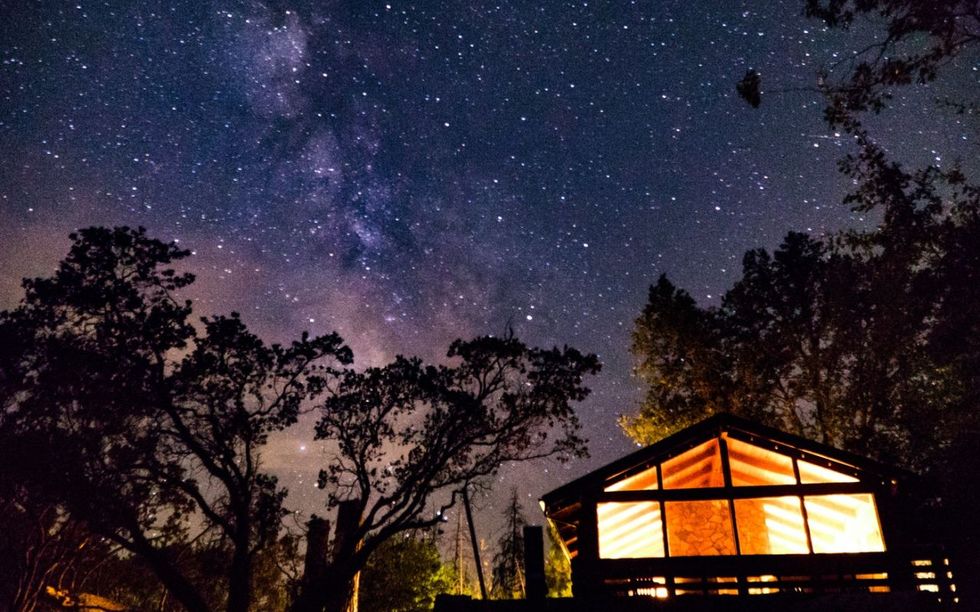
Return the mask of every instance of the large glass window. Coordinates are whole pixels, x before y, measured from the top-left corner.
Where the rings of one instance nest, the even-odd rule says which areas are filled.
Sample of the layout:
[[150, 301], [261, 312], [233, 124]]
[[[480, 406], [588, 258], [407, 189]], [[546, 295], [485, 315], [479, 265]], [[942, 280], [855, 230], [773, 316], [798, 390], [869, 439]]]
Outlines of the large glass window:
[[800, 473], [800, 479], [803, 484], [829, 483], [858, 482], [858, 479], [843, 473], [824, 467], [805, 461], [799, 460], [798, 466]]
[[791, 457], [735, 439], [729, 438], [727, 442], [732, 481], [733, 485], [738, 486], [795, 484], [796, 480]]
[[809, 552], [799, 497], [776, 497], [772, 498], [734, 500], [735, 513], [741, 554], [805, 554]]
[[736, 551], [727, 500], [708, 500], [706, 501], [683, 501], [666, 503], [666, 513], [669, 554], [673, 556], [735, 555]]
[[658, 480], [656, 466], [650, 468], [612, 484], [605, 488], [606, 491], [624, 491], [647, 490], [654, 490], [658, 488]]
[[868, 493], [820, 495], [804, 495], [799, 486], [826, 483], [853, 483], [859, 480], [828, 460], [802, 460], [758, 443], [728, 437], [710, 439], [661, 463], [659, 477], [656, 465], [645, 467], [605, 487], [605, 492], [660, 491], [665, 498], [688, 497], [677, 489], [724, 488], [726, 479], [723, 449], [727, 448], [727, 465], [730, 470], [730, 483], [735, 487], [764, 486], [782, 487], [764, 498], [728, 499], [723, 489], [716, 491], [719, 498], [707, 500], [657, 500], [661, 493], [652, 493], [646, 501], [603, 501], [596, 506], [600, 556], [607, 559], [676, 556], [736, 555], [736, 529], [740, 553], [746, 555], [871, 552], [885, 551], [873, 494]]
[[718, 439], [712, 439], [667, 461], [662, 464], [663, 488], [668, 489], [715, 487], [725, 486], [720, 454]]
[[869, 494], [838, 494], [836, 495], [808, 496], [804, 498], [814, 552], [821, 553], [879, 552], [885, 550], [873, 496]]
[[663, 528], [659, 502], [605, 502], [597, 505], [597, 513], [600, 557], [609, 559], [659, 557], [664, 557]]

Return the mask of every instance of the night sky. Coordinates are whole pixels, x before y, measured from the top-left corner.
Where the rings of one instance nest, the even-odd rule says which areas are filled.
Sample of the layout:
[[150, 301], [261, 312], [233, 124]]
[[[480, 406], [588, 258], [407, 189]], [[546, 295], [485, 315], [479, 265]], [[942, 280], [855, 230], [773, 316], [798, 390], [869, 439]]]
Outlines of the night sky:
[[[593, 457], [566, 467], [543, 463], [504, 471], [497, 493], [517, 486], [531, 512], [540, 494], [625, 453], [631, 444], [617, 429], [616, 416], [635, 409], [640, 387], [630, 376], [629, 335], [650, 283], [663, 271], [703, 304], [712, 304], [738, 278], [745, 249], [775, 246], [788, 230], [824, 232], [867, 223], [839, 204], [848, 187], [835, 163], [851, 144], [822, 123], [822, 99], [811, 91], [765, 95], [762, 108], [753, 110], [736, 96], [733, 84], [752, 66], [774, 90], [813, 87], [817, 67], [837, 61], [873, 30], [863, 25], [854, 37], [826, 31], [801, 16], [802, 1], [492, 2], [94, 2], [0, 2], [0, 308], [16, 304], [21, 277], [49, 274], [68, 248], [68, 231], [90, 225], [138, 224], [191, 250], [198, 315], [239, 310], [248, 324], [271, 341], [336, 330], [351, 344], [359, 366], [381, 364], [400, 352], [439, 360], [452, 339], [515, 329], [519, 337], [535, 345], [567, 344], [599, 354], [605, 365], [580, 411]], [[934, 110], [935, 90], [901, 96], [876, 131], [902, 160], [946, 164], [958, 151], [975, 150], [976, 133]], [[323, 498], [311, 485], [327, 451], [311, 440], [310, 420], [273, 442], [265, 461], [291, 489], [290, 505], [306, 513], [318, 508]]]

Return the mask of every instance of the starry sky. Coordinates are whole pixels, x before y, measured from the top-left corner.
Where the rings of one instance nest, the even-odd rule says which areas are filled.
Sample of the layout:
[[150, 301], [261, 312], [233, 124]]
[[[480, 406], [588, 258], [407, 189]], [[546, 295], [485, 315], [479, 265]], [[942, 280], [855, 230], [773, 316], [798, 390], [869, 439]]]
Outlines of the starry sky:
[[[176, 241], [194, 252], [188, 267], [199, 276], [190, 293], [200, 314], [240, 311], [249, 325], [270, 340], [286, 341], [302, 331], [337, 331], [353, 346], [358, 366], [382, 364], [399, 352], [439, 360], [452, 339], [515, 329], [518, 337], [537, 345], [568, 344], [600, 355], [605, 367], [580, 411], [593, 459], [568, 465], [509, 466], [499, 478], [497, 492], [517, 486], [532, 513], [541, 494], [630, 450], [615, 417], [635, 409], [640, 387], [630, 376], [629, 334], [651, 283], [664, 271], [703, 304], [713, 304], [738, 277], [742, 252], [758, 246], [773, 248], [788, 230], [822, 233], [869, 223], [839, 204], [848, 187], [835, 163], [851, 144], [822, 123], [822, 101], [812, 89], [817, 67], [839, 61], [876, 31], [865, 23], [848, 36], [801, 17], [801, 0], [683, 0], [542, 2], [370, 1], [58, 1], [0, 3], [0, 308], [16, 304], [21, 277], [49, 274], [68, 247], [68, 231], [90, 225], [144, 225], [154, 237]], [[877, 133], [906, 161], [942, 163], [975, 144], [977, 134], [932, 107], [935, 90], [900, 95], [891, 114], [875, 121]], [[311, 439], [311, 422], [304, 422], [271, 445], [265, 462], [292, 489], [291, 505], [307, 513], [323, 500], [311, 485], [327, 451]], [[751, 67], [761, 71], [766, 88], [796, 90], [773, 94], [755, 111], [735, 96], [734, 83]], [[976, 57], [958, 59], [965, 71], [976, 71]], [[493, 495], [481, 502], [488, 516], [495, 504]]]

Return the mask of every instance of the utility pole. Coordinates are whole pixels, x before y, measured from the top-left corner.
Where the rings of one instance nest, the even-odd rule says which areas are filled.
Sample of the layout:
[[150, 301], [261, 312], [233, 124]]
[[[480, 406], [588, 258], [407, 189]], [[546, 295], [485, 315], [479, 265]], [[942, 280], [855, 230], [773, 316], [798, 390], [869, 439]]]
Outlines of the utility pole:
[[462, 512], [457, 512], [455, 547], [454, 555], [457, 577], [457, 595], [462, 595], [465, 582], [465, 571], [463, 547], [463, 517]]
[[468, 522], [471, 540], [481, 593], [482, 599], [487, 600], [489, 599], [486, 587], [475, 528], [466, 484], [463, 485], [462, 492], [462, 496]]

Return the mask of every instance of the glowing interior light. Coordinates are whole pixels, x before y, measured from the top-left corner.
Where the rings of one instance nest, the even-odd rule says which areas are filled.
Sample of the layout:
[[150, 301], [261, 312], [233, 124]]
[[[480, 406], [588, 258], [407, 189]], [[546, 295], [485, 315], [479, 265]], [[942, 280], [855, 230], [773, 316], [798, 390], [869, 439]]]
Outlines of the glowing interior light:
[[609, 502], [598, 504], [597, 511], [600, 557], [612, 559], [617, 558], [635, 558], [664, 557], [663, 535], [659, 504], [655, 502]]
[[858, 494], [848, 495], [847, 494], [805, 497], [805, 503], [809, 520], [814, 552], [819, 553], [869, 552], [881, 552], [885, 550], [873, 497], [869, 494]]
[[796, 483], [791, 457], [786, 456], [730, 437], [727, 442], [732, 479], [732, 484], [736, 486], [769, 485], [788, 485]]
[[750, 555], [759, 554], [805, 554], [809, 551], [799, 498], [795, 497], [768, 498], [735, 500], [735, 514], [742, 554]]
[[639, 588], [635, 590], [636, 595], [660, 598], [667, 598], [669, 594], [667, 587], [657, 587], [655, 588]]
[[801, 483], [805, 484], [828, 483], [858, 482], [858, 479], [846, 474], [833, 470], [805, 461], [800, 460], [798, 463]]
[[679, 488], [694, 488], [723, 486], [724, 480], [721, 465], [719, 445], [717, 439], [712, 439], [662, 464], [663, 484], [664, 489]]
[[607, 486], [605, 491], [623, 491], [646, 490], [653, 490], [658, 489], [658, 482], [656, 468], [655, 466], [644, 471]]

